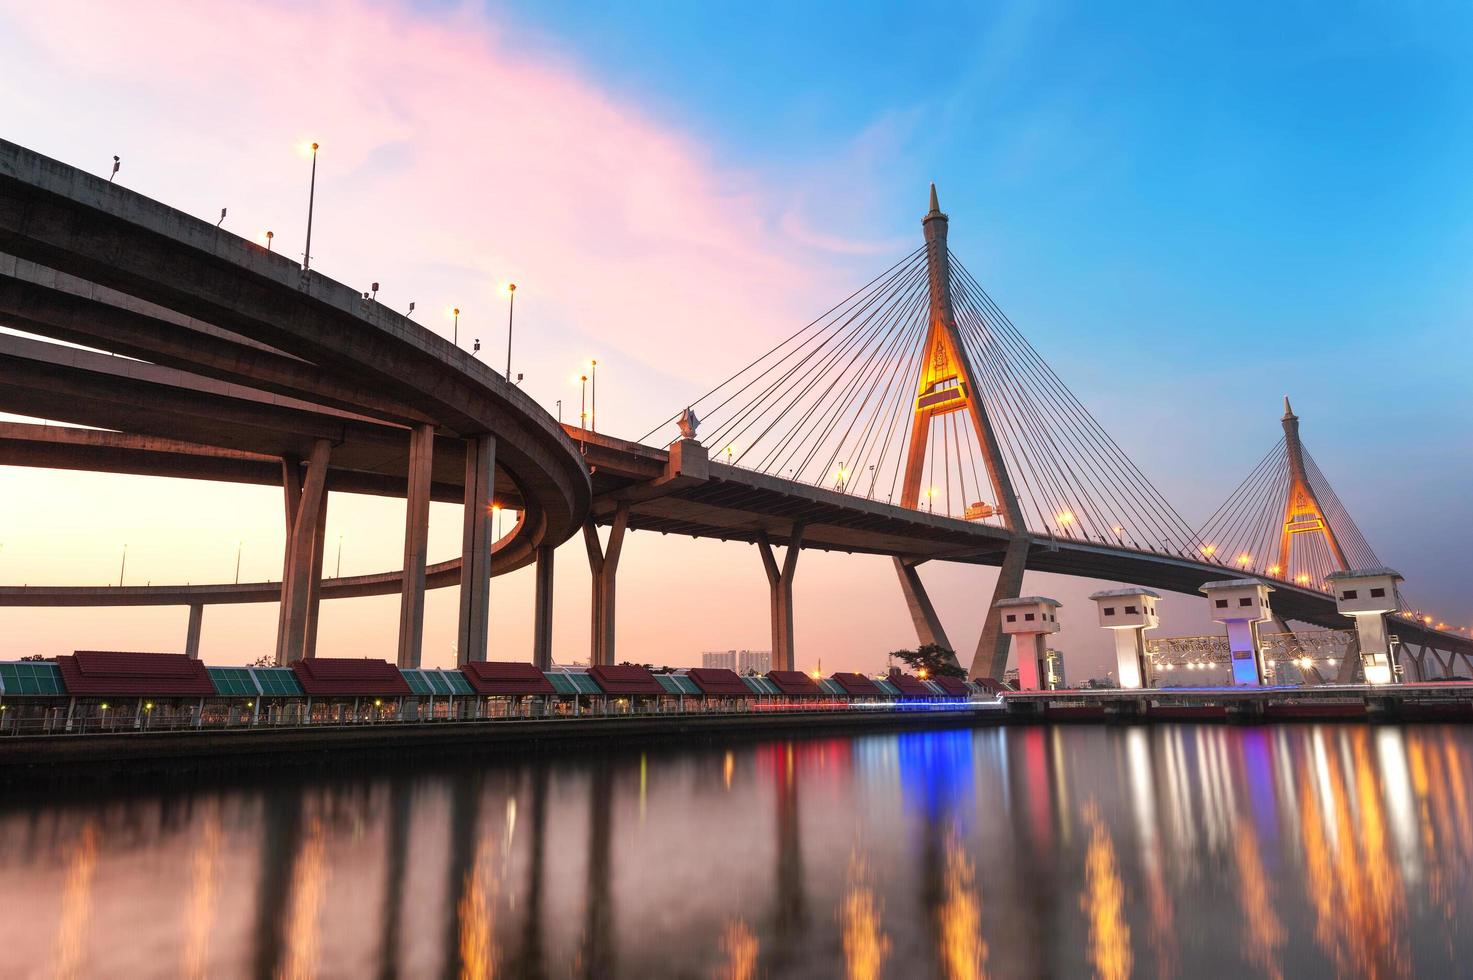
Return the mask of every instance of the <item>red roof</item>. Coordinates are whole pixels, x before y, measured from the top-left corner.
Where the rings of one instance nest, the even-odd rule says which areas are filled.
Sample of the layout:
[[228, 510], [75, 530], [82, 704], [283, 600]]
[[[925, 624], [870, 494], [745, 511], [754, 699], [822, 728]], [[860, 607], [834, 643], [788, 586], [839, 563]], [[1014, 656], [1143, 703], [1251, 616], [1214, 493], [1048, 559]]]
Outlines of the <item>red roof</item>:
[[916, 676], [903, 673], [892, 673], [887, 678], [890, 683], [897, 688], [903, 696], [914, 697], [935, 697], [935, 692], [930, 689]]
[[337, 658], [308, 658], [293, 663], [292, 667], [303, 690], [309, 696], [340, 696], [411, 695], [412, 691], [398, 668], [384, 660]]
[[937, 676], [931, 680], [944, 691], [948, 696], [967, 697], [971, 693], [962, 678], [951, 676]]
[[120, 695], [183, 696], [216, 696], [204, 663], [181, 654], [131, 652], [77, 651], [71, 656], [58, 656], [57, 662], [67, 693], [77, 696]]
[[460, 670], [473, 690], [483, 695], [532, 695], [555, 694], [557, 690], [541, 671], [532, 664], [521, 662], [480, 662], [472, 661], [460, 666]]
[[882, 692], [871, 679], [861, 674], [845, 672], [839, 672], [832, 675], [831, 679], [840, 685], [850, 696], [881, 696]]
[[733, 670], [721, 668], [693, 668], [688, 671], [689, 679], [707, 696], [732, 696], [749, 697], [753, 693]]
[[812, 678], [800, 671], [784, 671], [774, 670], [768, 672], [767, 676], [782, 694], [790, 696], [822, 696], [823, 692]]
[[1013, 688], [1006, 684], [995, 679], [987, 677], [981, 677], [974, 682], [988, 693], [995, 694], [1013, 690]]
[[630, 665], [610, 666], [597, 665], [590, 668], [588, 673], [605, 693], [615, 695], [663, 695], [665, 691], [648, 670], [641, 666]]

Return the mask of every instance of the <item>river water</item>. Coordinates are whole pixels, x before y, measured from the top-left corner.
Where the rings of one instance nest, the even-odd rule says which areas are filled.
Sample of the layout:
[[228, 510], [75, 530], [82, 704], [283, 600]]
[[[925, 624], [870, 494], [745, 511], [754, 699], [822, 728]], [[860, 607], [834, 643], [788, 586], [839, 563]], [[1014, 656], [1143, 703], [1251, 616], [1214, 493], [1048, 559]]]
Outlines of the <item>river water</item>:
[[1473, 929], [1460, 928], [1473, 907], [1473, 728], [1297, 725], [1246, 726], [988, 728], [525, 757], [512, 761], [423, 763], [379, 771], [281, 771], [115, 789], [9, 790], [0, 799], [0, 977], [380, 977], [497, 976], [679, 977], [1465, 976], [1473, 972]]

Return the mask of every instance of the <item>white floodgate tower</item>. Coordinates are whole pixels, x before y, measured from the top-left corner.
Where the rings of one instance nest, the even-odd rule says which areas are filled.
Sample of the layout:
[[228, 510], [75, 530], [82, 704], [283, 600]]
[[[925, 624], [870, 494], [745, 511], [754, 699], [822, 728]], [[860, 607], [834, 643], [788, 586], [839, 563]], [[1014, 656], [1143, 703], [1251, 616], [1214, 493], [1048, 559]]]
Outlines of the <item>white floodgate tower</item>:
[[1327, 584], [1334, 594], [1339, 612], [1354, 618], [1366, 682], [1370, 684], [1387, 684], [1395, 681], [1397, 672], [1395, 655], [1389, 644], [1386, 627], [1386, 615], [1398, 607], [1397, 583], [1404, 578], [1389, 567], [1362, 571], [1332, 573], [1326, 577]]
[[1160, 626], [1156, 605], [1161, 597], [1153, 591], [1139, 588], [1126, 588], [1093, 593], [1090, 597], [1097, 605], [1100, 626], [1113, 632], [1116, 651], [1118, 680], [1122, 688], [1135, 689], [1150, 686], [1152, 679], [1144, 644], [1144, 631]]
[[1060, 628], [1055, 611], [1061, 604], [1053, 599], [1035, 596], [1000, 600], [994, 604], [1002, 620], [1002, 632], [1011, 638], [1011, 656], [1019, 671], [1018, 684], [1021, 691], [1052, 690], [1052, 680], [1048, 665], [1047, 636], [1058, 632]]
[[1207, 596], [1214, 621], [1226, 625], [1228, 634], [1232, 684], [1239, 686], [1262, 686], [1264, 674], [1261, 649], [1258, 636], [1258, 624], [1274, 617], [1268, 600], [1271, 587], [1255, 579], [1237, 579], [1205, 583], [1200, 590]]

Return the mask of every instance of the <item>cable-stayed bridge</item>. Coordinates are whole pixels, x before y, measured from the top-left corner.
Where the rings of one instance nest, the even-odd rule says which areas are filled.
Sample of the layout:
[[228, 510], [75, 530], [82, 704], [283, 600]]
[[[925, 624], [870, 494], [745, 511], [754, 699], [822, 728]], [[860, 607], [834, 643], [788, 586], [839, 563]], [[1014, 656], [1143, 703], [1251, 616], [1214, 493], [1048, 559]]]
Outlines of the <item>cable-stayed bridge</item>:
[[[978, 593], [983, 635], [969, 662], [973, 676], [1000, 676], [1008, 658], [995, 601], [1018, 596], [1028, 568], [1195, 594], [1203, 583], [1249, 572], [1272, 581], [1279, 616], [1321, 627], [1345, 625], [1323, 582], [1332, 564], [1294, 552], [1273, 572], [1259, 527], [1281, 469], [1289, 473], [1279, 532], [1297, 549], [1320, 520], [1329, 555], [1344, 569], [1374, 558], [1313, 462], [1296, 447], [1257, 471], [1208, 526], [1194, 531], [1093, 418], [946, 247], [948, 221], [933, 193], [922, 247], [636, 442], [557, 424], [505, 379], [450, 343], [359, 293], [214, 226], [13, 145], [0, 142], [0, 321], [31, 336], [0, 335], [0, 410], [94, 428], [0, 424], [0, 463], [276, 484], [285, 488], [288, 537], [282, 581], [236, 585], [0, 588], [0, 605], [185, 605], [192, 609], [186, 649], [197, 651], [205, 604], [279, 600], [278, 660], [315, 656], [317, 604], [339, 595], [400, 594], [399, 663], [420, 663], [425, 588], [460, 585], [460, 657], [486, 660], [487, 592], [491, 575], [536, 564], [534, 663], [550, 663], [553, 548], [582, 530], [593, 580], [592, 662], [616, 663], [617, 566], [630, 528], [756, 543], [770, 585], [774, 665], [793, 665], [793, 584], [806, 548], [891, 556], [920, 640], [950, 646], [916, 568], [940, 560], [1000, 566], [996, 588]], [[323, 527], [330, 489], [406, 497], [405, 568], [346, 580], [322, 577]], [[431, 566], [423, 548], [430, 499], [464, 502], [466, 534], [461, 556]], [[1420, 617], [1397, 623], [1401, 639], [1469, 657], [1473, 641]], [[492, 504], [517, 512], [512, 532], [493, 541]]]

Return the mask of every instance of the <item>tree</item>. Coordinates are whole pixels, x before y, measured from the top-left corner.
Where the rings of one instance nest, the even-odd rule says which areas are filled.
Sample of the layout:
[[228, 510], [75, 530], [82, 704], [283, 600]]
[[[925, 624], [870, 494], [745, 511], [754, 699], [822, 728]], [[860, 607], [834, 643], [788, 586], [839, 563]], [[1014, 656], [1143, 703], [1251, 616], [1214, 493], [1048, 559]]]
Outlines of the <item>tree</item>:
[[958, 663], [953, 651], [938, 644], [931, 643], [921, 645], [914, 650], [905, 649], [893, 651], [889, 656], [900, 661], [923, 677], [947, 676], [965, 678], [967, 673]]

